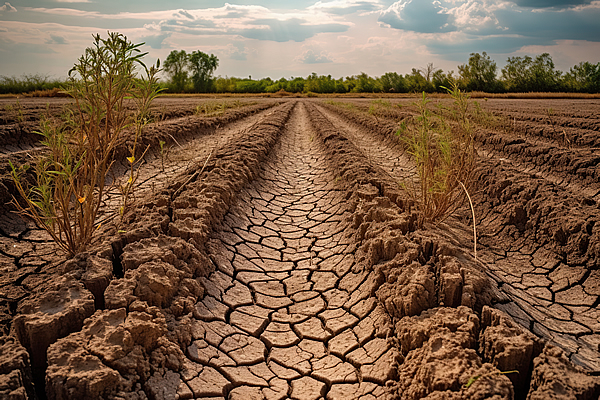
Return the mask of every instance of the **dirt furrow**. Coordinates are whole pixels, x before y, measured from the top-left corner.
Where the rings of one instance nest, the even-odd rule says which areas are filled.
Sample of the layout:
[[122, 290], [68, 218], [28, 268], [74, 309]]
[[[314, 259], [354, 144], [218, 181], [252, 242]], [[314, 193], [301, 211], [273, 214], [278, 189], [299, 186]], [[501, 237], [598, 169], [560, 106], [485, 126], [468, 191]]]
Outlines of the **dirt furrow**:
[[344, 232], [344, 198], [333, 183], [334, 177], [327, 169], [317, 141], [312, 140], [306, 109], [301, 103], [293, 113], [269, 163], [262, 169], [260, 178], [244, 190], [209, 243], [210, 255], [218, 268], [204, 282], [208, 295], [197, 305], [193, 325], [194, 341], [186, 350], [187, 359], [182, 376], [186, 384], [180, 388], [180, 398], [200, 398], [204, 396], [223, 396], [232, 399], [253, 397], [270, 399], [353, 398], [359, 393], [377, 398], [384, 393], [383, 385], [392, 374], [396, 350], [374, 329], [377, 322], [385, 325], [385, 312], [370, 296], [376, 283], [370, 273], [352, 273], [355, 262], [348, 239]]
[[374, 135], [365, 128], [349, 121], [336, 114], [329, 109], [322, 107], [318, 107], [325, 117], [360, 149], [361, 149], [371, 164], [381, 167], [389, 174], [390, 178], [399, 184], [409, 182], [413, 182], [416, 176], [416, 167], [409, 159], [398, 141], [392, 138]]
[[[10, 322], [15, 314], [19, 303], [28, 297], [30, 293], [36, 289], [45, 270], [51, 270], [63, 261], [47, 233], [31, 222], [23, 220], [10, 212], [0, 218], [0, 252], [2, 279], [0, 283], [0, 332], [8, 333], [10, 329]], [[138, 177], [131, 201], [151, 196], [158, 193], [171, 183], [174, 177], [197, 164], [203, 165], [209, 155], [237, 136], [241, 135], [255, 124], [269, 115], [272, 111], [266, 110], [231, 123], [223, 122], [224, 126], [210, 129], [200, 127], [195, 133], [190, 132], [190, 118], [185, 118], [162, 123], [157, 127], [150, 127], [150, 131], [157, 128], [170, 133], [170, 144], [165, 154], [161, 155], [157, 149], [153, 149], [146, 154], [145, 160], [137, 171]], [[105, 205], [101, 210], [99, 222], [105, 224], [119, 217], [119, 209], [122, 205], [123, 199], [120, 193], [119, 186], [127, 176], [126, 166], [122, 162], [116, 164], [112, 176], [119, 177], [106, 196]], [[2, 193], [7, 195], [6, 201], [10, 200], [8, 193]]]
[[[582, 203], [578, 198], [585, 190], [575, 190], [570, 183], [571, 192], [564, 191], [544, 174], [508, 160], [502, 160], [482, 150], [478, 175], [479, 191], [474, 194], [479, 236], [479, 259], [485, 263], [488, 272], [503, 293], [496, 307], [506, 312], [523, 326], [563, 349], [573, 361], [593, 371], [600, 372], [598, 309], [599, 294], [597, 287], [599, 281], [595, 268], [598, 258], [594, 243], [598, 240], [596, 222], [600, 216], [594, 201]], [[382, 124], [373, 118], [363, 118], [362, 129], [326, 115], [367, 154], [376, 146], [381, 158], [403, 159], [403, 154], [399, 148], [389, 143], [381, 130]], [[470, 211], [460, 213], [464, 224], [450, 221], [446, 237], [454, 239], [454, 243], [469, 246]], [[390, 161], [377, 161], [389, 174], [392, 170]], [[362, 130], [360, 139], [356, 139], [352, 131]], [[371, 131], [368, 120], [373, 122]], [[573, 210], [572, 204], [579, 206]]]

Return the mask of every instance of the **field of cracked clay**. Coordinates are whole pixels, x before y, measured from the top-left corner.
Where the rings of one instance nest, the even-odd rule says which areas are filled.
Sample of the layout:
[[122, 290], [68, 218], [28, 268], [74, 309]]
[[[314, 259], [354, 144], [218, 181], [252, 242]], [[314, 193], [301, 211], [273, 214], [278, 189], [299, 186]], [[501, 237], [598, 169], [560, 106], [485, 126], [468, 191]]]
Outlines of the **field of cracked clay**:
[[3, 107], [0, 130], [0, 398], [13, 399], [534, 399], [597, 399], [600, 395], [600, 228], [599, 224], [600, 102], [593, 100], [486, 100], [476, 122], [477, 188], [472, 195], [478, 231], [477, 258], [473, 250], [471, 210], [466, 206], [441, 224], [418, 227], [414, 204], [401, 182], [415, 175], [414, 163], [394, 134], [402, 121], [416, 113], [411, 99], [394, 99], [386, 104], [365, 99], [240, 99], [210, 112], [198, 112], [198, 103], [215, 100], [162, 98], [154, 107], [155, 122], [148, 126], [140, 142], [149, 147], [141, 167], [133, 205], [120, 218], [118, 185], [126, 176], [126, 141], [119, 146], [111, 178], [112, 187], [101, 210], [101, 223], [89, 251], [68, 260], [38, 227], [16, 215], [10, 202], [15, 191], [8, 164], [33, 162], [43, 150], [35, 133], [43, 113], [59, 113], [67, 100], [22, 100], [18, 109]]

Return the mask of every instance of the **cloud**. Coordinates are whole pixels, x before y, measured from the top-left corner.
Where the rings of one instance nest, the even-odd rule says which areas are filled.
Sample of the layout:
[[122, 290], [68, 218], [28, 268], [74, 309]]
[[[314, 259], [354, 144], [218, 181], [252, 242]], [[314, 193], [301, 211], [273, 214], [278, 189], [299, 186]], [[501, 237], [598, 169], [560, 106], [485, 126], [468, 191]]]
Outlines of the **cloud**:
[[17, 12], [17, 9], [10, 4], [9, 2], [4, 2], [6, 3], [2, 6], [0, 6], [0, 12]]
[[443, 7], [439, 1], [407, 0], [402, 0], [393, 4], [380, 15], [379, 20], [393, 28], [424, 33], [433, 33], [448, 32], [456, 29], [449, 24], [450, 16], [446, 8]]
[[312, 49], [308, 49], [300, 56], [296, 60], [304, 64], [312, 64], [329, 63], [333, 62], [328, 54], [322, 51], [317, 53]]
[[56, 2], [61, 3], [89, 3], [92, 1], [88, 0], [55, 0]]
[[515, 0], [514, 3], [521, 7], [542, 8], [557, 8], [561, 9], [584, 5], [591, 4], [593, 0], [568, 0], [564, 1], [558, 0]]
[[584, 40], [596, 42], [600, 41], [600, 7], [585, 7], [584, 9], [550, 10], [538, 11], [540, 10], [525, 10], [521, 12], [515, 12], [509, 9], [503, 10], [497, 10], [496, 15], [500, 24], [507, 27], [507, 33], [515, 35], [519, 35], [530, 38], [545, 39], [553, 41], [560, 40]]
[[[508, 2], [493, 0], [400, 0], [381, 13], [378, 21], [395, 29], [423, 34], [422, 41], [432, 53], [449, 57], [460, 56], [464, 58], [466, 54], [483, 51], [508, 54], [530, 44], [542, 46], [552, 45], [560, 40], [579, 40], [600, 42], [600, 2], [581, 1], [521, 0]], [[456, 35], [447, 36], [452, 33]]]
[[169, 33], [161, 33], [163, 34], [144, 36], [139, 39], [147, 45], [148, 45], [153, 49], [159, 49], [163, 48], [163, 41], [167, 38], [171, 36], [171, 34]]
[[319, 1], [307, 9], [317, 11], [338, 15], [345, 15], [360, 12], [370, 12], [382, 9], [382, 3], [378, 0], [333, 0], [331, 1]]
[[[227, 4], [223, 7], [214, 9], [194, 10], [187, 10], [186, 14], [178, 13], [171, 18], [163, 19], [156, 23], [146, 25], [146, 27], [165, 32], [178, 32], [196, 35], [237, 35], [251, 39], [280, 42], [294, 41], [301, 42], [319, 33], [332, 32], [346, 32], [352, 24], [348, 22], [340, 22], [326, 15], [310, 10], [305, 11], [275, 12], [260, 6], [244, 6]], [[193, 19], [188, 17], [193, 15]]]
[[184, 10], [180, 10], [178, 13], [178, 14], [183, 16], [191, 20], [193, 20], [196, 18], [188, 12]]
[[326, 24], [310, 24], [305, 20], [296, 18], [292, 18], [287, 20], [270, 19], [256, 20], [249, 24], [258, 26], [255, 28], [250, 28], [240, 29], [237, 33], [247, 38], [280, 42], [292, 41], [301, 42], [319, 33], [326, 32], [344, 32], [348, 29], [348, 25], [332, 23]]
[[8, 38], [4, 38], [0, 37], [0, 52], [5, 52], [9, 54], [22, 54], [26, 53], [43, 54], [48, 54], [57, 53], [55, 51], [45, 44], [41, 43], [37, 44], [33, 43], [19, 42], [18, 43]]
[[228, 58], [239, 61], [246, 61], [247, 57], [250, 52], [250, 50], [246, 48], [243, 43], [237, 42], [238, 43], [228, 44], [224, 52], [230, 57]]
[[68, 44], [68, 43], [64, 37], [56, 35], [50, 34], [50, 38], [45, 41], [46, 44], [60, 44], [58, 45]]

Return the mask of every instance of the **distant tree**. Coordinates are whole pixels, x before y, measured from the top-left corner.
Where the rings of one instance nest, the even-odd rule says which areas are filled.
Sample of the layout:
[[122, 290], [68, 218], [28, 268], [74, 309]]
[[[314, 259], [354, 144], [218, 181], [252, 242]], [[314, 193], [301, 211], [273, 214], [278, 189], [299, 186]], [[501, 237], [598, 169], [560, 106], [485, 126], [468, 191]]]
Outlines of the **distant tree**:
[[477, 53], [471, 53], [468, 63], [458, 66], [459, 74], [467, 90], [476, 91], [493, 92], [497, 91], [498, 87], [496, 77], [496, 73], [497, 67], [495, 62], [484, 52], [481, 54]]
[[395, 72], [388, 72], [381, 76], [379, 80], [381, 87], [384, 92], [390, 92], [403, 93], [407, 92], [407, 88], [405, 79], [402, 75]]
[[372, 93], [381, 91], [377, 81], [363, 72], [356, 78], [356, 86], [351, 91], [361, 93]]
[[543, 53], [543, 54], [536, 56], [530, 68], [530, 74], [532, 82], [531, 86], [533, 87], [535, 91], [544, 92], [550, 92], [557, 91], [559, 87], [559, 84], [562, 73], [563, 72], [555, 70], [555, 66], [549, 53]]
[[305, 81], [306, 80], [302, 77], [298, 77], [294, 78], [292, 76], [291, 80], [287, 81], [285, 86], [285, 90], [292, 93], [300, 93], [304, 91]]
[[514, 92], [529, 92], [533, 91], [540, 92], [556, 91], [560, 89], [561, 78], [562, 72], [556, 70], [551, 57], [548, 53], [543, 53], [534, 59], [529, 56], [519, 57], [508, 57], [507, 64], [502, 70], [502, 79], [507, 90]]
[[531, 85], [530, 70], [533, 60], [530, 56], [526, 56], [522, 57], [508, 57], [506, 66], [501, 70], [502, 74], [502, 80], [507, 90], [513, 92], [526, 92], [532, 90]]
[[426, 82], [431, 82], [435, 73], [441, 69], [434, 67], [434, 63], [428, 63], [426, 67], [420, 69], [421, 72], [423, 77], [428, 81]]
[[213, 81], [212, 76], [219, 64], [218, 58], [213, 54], [209, 55], [200, 51], [193, 51], [188, 57], [189, 68], [192, 74], [192, 80], [195, 91], [204, 93], [212, 91]]
[[427, 81], [420, 70], [413, 68], [411, 74], [407, 74], [405, 77], [408, 92], [414, 92], [418, 93], [422, 92], [426, 92], [430, 93], [434, 91], [432, 83]]
[[594, 64], [587, 62], [580, 62], [580, 63], [572, 67], [568, 73], [564, 75], [562, 82], [563, 88], [567, 91], [595, 93], [600, 92], [600, 63]]
[[432, 83], [435, 89], [435, 91], [440, 92], [447, 93], [447, 88], [451, 88], [453, 82], [458, 81], [453, 75], [455, 71], [451, 71], [445, 74], [441, 69], [435, 71], [432, 78]]
[[224, 78], [220, 76], [214, 80], [214, 88], [217, 93], [231, 93], [235, 92], [236, 86], [236, 82], [239, 78], [231, 77], [226, 77]]
[[173, 50], [164, 61], [163, 66], [164, 71], [169, 75], [174, 91], [179, 92], [183, 92], [188, 78], [188, 73], [187, 69], [188, 63], [188, 56], [185, 50], [177, 51], [178, 50]]

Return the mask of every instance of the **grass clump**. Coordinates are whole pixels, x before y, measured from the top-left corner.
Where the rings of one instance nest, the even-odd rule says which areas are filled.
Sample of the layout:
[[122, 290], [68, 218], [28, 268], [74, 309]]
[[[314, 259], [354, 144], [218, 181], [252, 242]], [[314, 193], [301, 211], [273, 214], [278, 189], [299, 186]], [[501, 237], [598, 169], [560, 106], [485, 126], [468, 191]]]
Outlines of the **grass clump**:
[[[27, 181], [23, 174], [30, 166], [12, 167], [13, 180], [23, 201], [14, 201], [20, 214], [33, 219], [37, 225], [46, 230], [58, 245], [71, 256], [84, 251], [91, 241], [93, 233], [97, 229], [96, 218], [103, 201], [108, 173], [114, 161], [115, 150], [126, 130], [133, 127], [135, 131], [132, 166], [135, 161], [135, 146], [145, 120], [150, 103], [157, 93], [156, 78], [158, 66], [147, 69], [141, 60], [145, 54], [138, 49], [143, 44], [133, 44], [122, 34], [109, 32], [107, 39], [94, 35], [94, 45], [88, 48], [69, 72], [69, 79], [65, 90], [74, 100], [74, 107], [57, 119], [46, 118], [41, 124], [42, 142], [48, 150], [36, 164], [34, 182]], [[125, 106], [128, 98], [134, 98], [138, 112], [132, 112]], [[136, 68], [141, 65], [147, 75], [143, 78], [137, 78]]]
[[454, 102], [445, 112], [446, 116], [431, 111], [430, 101], [424, 92], [420, 101], [414, 103], [418, 113], [412, 118], [404, 120], [401, 124], [397, 134], [416, 164], [417, 175], [412, 182], [403, 182], [404, 186], [419, 208], [419, 226], [426, 222], [441, 222], [454, 212], [463, 202], [466, 195], [473, 185], [473, 173], [476, 161], [473, 129], [469, 116], [470, 103], [468, 95], [459, 89], [455, 84], [448, 90]]
[[256, 104], [255, 102], [251, 102], [245, 103], [239, 100], [233, 101], [207, 101], [200, 104], [196, 106], [195, 111], [195, 115], [202, 116], [212, 116], [223, 115], [227, 109], [232, 109], [239, 108], [243, 106]]

